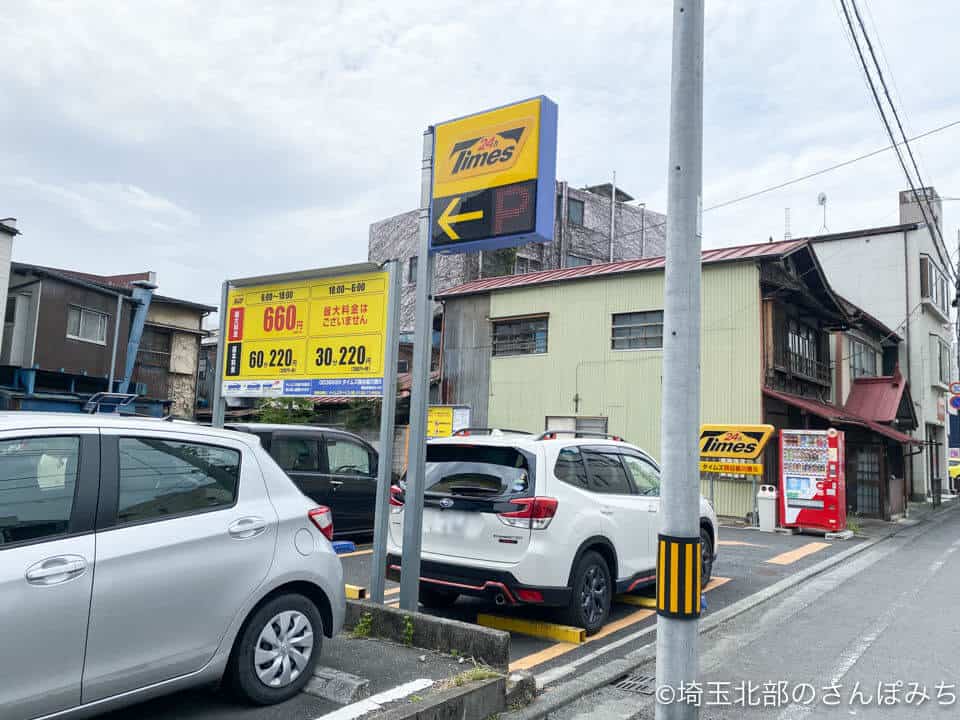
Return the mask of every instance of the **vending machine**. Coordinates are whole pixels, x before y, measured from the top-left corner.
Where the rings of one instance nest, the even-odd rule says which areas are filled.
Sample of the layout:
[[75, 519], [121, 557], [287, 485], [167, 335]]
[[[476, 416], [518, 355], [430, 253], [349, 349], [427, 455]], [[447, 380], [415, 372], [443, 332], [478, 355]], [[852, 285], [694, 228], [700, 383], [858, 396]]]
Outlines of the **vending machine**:
[[835, 532], [846, 529], [846, 494], [844, 470], [845, 460], [844, 433], [833, 429], [823, 431], [807, 430], [780, 430], [780, 520], [783, 527], [806, 528]]

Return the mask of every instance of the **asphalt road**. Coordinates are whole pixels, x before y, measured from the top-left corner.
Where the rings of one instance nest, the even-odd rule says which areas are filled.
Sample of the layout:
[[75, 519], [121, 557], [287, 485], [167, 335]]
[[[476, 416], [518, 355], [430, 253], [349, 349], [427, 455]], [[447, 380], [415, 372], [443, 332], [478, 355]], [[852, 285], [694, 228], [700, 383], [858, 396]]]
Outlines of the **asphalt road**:
[[[960, 716], [960, 630], [956, 599], [960, 594], [960, 510], [955, 506], [928, 523], [909, 528], [785, 594], [760, 605], [701, 638], [700, 687], [700, 720], [739, 720], [745, 716], [788, 720], [850, 717], [865, 718], [944, 718]], [[552, 720], [653, 718], [653, 698], [608, 687], [582, 698], [550, 716]], [[664, 696], [676, 695], [676, 689], [665, 689]], [[639, 671], [653, 674], [652, 664]]]
[[[706, 593], [707, 613], [715, 611], [850, 546], [859, 540], [827, 542], [818, 537], [769, 534], [743, 529], [721, 528], [719, 555], [713, 571], [715, 580]], [[651, 610], [627, 604], [616, 604], [607, 627], [580, 646], [513, 633], [511, 637], [511, 667], [528, 669], [536, 674], [541, 685], [548, 686], [582, 673], [653, 639], [656, 617]], [[331, 703], [306, 694], [279, 706], [259, 709], [245, 706], [213, 688], [202, 688], [173, 695], [102, 716], [103, 720], [169, 720], [177, 718], [196, 720], [223, 720], [237, 718], [245, 720], [273, 720], [281, 718], [313, 720], [337, 708]], [[370, 678], [373, 693], [408, 680], [400, 668], [411, 663], [410, 658], [387, 658], [374, 669], [372, 661], [366, 663], [352, 650], [344, 651], [344, 639], [326, 643], [321, 664]], [[482, 612], [548, 621], [556, 620], [556, 613], [544, 609], [526, 608], [512, 611], [463, 597], [446, 615], [471, 622]], [[369, 586], [371, 567], [369, 546], [361, 546], [357, 552], [342, 557], [346, 583]], [[418, 676], [440, 677], [445, 670], [441, 659], [418, 667]], [[396, 584], [388, 583], [388, 601], [397, 602]]]

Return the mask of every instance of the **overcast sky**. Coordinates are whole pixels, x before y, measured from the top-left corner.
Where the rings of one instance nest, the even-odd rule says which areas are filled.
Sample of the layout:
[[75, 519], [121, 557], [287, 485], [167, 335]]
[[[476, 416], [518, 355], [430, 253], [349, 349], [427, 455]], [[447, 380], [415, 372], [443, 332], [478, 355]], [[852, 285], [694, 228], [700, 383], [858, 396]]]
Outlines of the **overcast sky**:
[[[0, 20], [0, 216], [16, 216], [23, 234], [15, 241], [14, 259], [99, 273], [156, 270], [162, 293], [216, 304], [221, 279], [365, 260], [369, 223], [414, 208], [418, 202], [421, 132], [430, 123], [542, 93], [559, 104], [558, 176], [577, 186], [607, 181], [616, 169], [618, 184], [654, 210], [665, 211], [672, 3], [667, 0], [510, 2], [284, 0], [255, 2], [24, 0], [5, 4]], [[836, 0], [707, 0], [704, 204], [710, 206], [889, 144], [844, 32]], [[892, 151], [830, 174], [704, 215], [705, 246], [714, 247], [783, 237], [785, 207], [791, 208], [793, 235], [816, 234], [823, 224], [816, 194], [827, 192], [829, 231], [896, 223], [898, 191], [906, 185]], [[870, 32], [878, 39], [909, 134], [916, 134], [960, 118], [958, 7], [952, 0], [860, 0]], [[914, 144], [925, 180], [945, 196], [960, 197], [960, 125]], [[944, 235], [954, 247], [960, 203], [946, 203]]]

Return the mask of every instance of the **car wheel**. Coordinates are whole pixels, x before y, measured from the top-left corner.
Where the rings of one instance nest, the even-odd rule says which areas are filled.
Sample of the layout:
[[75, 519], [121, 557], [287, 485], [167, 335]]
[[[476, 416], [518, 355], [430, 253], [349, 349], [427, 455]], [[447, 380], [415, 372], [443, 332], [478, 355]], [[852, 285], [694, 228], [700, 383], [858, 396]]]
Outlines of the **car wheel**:
[[460, 594], [448, 589], [437, 588], [427, 585], [421, 584], [419, 591], [419, 602], [426, 608], [440, 609], [449, 607], [455, 604]]
[[589, 636], [601, 629], [607, 620], [612, 602], [613, 590], [610, 571], [604, 558], [596, 552], [590, 551], [582, 556], [574, 569], [570, 603], [565, 614], [567, 622], [571, 625], [584, 628]]
[[237, 644], [228, 672], [230, 685], [246, 700], [259, 705], [271, 705], [290, 699], [300, 692], [312, 676], [321, 648], [323, 631], [322, 620], [315, 605], [306, 597], [296, 594], [286, 594], [273, 599], [261, 607], [246, 623]]
[[705, 587], [709, 582], [711, 578], [714, 553], [713, 550], [713, 545], [710, 532], [702, 527], [700, 532], [701, 554], [701, 587]]

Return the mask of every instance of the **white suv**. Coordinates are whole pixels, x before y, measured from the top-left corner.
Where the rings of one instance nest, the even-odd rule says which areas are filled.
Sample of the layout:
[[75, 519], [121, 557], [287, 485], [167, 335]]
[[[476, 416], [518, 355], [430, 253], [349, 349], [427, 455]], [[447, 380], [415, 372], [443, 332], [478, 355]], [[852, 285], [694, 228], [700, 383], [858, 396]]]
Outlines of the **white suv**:
[[[605, 624], [614, 595], [655, 583], [660, 481], [660, 468], [647, 453], [613, 436], [557, 431], [535, 436], [506, 430], [460, 430], [455, 437], [428, 442], [423, 525], [420, 602], [429, 608], [452, 604], [460, 594], [492, 598], [498, 605], [539, 605], [565, 608], [565, 622], [594, 633]], [[387, 578], [399, 580], [403, 526], [403, 486], [392, 488]], [[717, 520], [711, 505], [700, 498], [700, 527], [703, 585], [709, 581], [717, 547]]]

